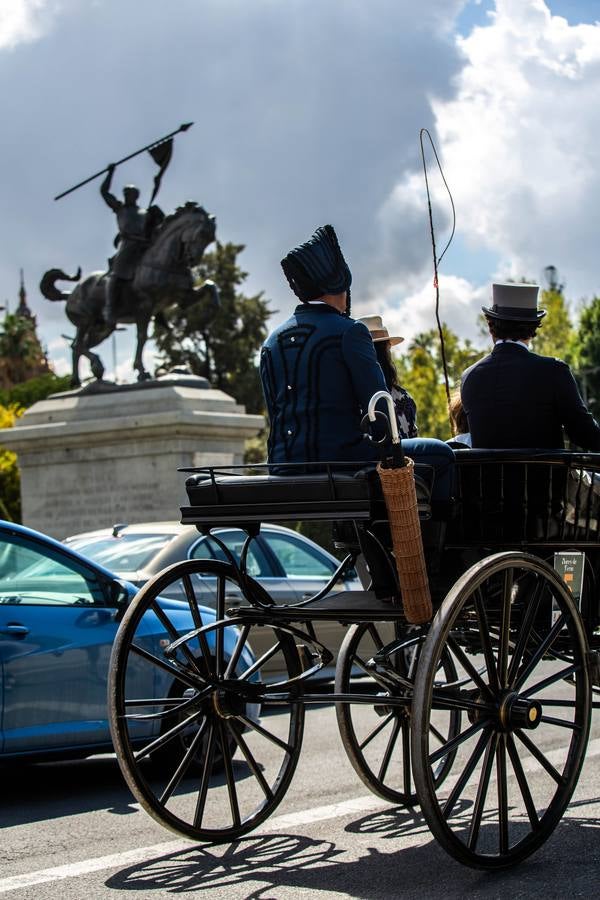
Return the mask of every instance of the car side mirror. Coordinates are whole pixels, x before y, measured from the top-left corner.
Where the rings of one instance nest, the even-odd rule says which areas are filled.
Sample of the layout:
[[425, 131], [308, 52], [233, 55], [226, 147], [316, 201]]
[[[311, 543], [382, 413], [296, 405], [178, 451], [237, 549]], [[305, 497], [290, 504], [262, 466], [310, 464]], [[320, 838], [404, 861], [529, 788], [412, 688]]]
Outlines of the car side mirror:
[[127, 587], [119, 579], [113, 579], [109, 584], [109, 589], [110, 605], [118, 608], [124, 610], [130, 601], [130, 596]]

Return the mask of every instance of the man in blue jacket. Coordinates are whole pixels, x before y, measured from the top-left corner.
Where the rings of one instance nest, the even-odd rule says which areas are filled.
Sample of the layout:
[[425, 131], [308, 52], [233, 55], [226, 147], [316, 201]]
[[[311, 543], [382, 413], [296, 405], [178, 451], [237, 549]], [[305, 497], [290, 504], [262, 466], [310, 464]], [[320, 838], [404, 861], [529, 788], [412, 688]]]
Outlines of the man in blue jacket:
[[[308, 241], [288, 253], [281, 264], [291, 289], [301, 301], [290, 318], [271, 334], [262, 348], [260, 370], [270, 424], [267, 461], [276, 464], [334, 462], [355, 463], [376, 462], [382, 450], [363, 436], [361, 422], [373, 393], [387, 389], [370, 334], [365, 324], [350, 318], [350, 296], [351, 274], [342, 253], [333, 226], [327, 225], [317, 229]], [[440, 440], [417, 438], [401, 442], [406, 455], [435, 469], [434, 497], [444, 499], [450, 491], [450, 470], [453, 460], [452, 450]], [[380, 400], [381, 411], [387, 414], [387, 406]], [[317, 471], [318, 465], [310, 465], [309, 471]], [[292, 474], [283, 468], [280, 474]]]
[[349, 317], [351, 274], [342, 253], [333, 226], [327, 225], [319, 228], [307, 242], [289, 252], [281, 264], [291, 288], [301, 302], [290, 317], [269, 336], [262, 349], [260, 371], [270, 423], [268, 461], [276, 463], [333, 461], [358, 462], [376, 460], [379, 455], [376, 447], [366, 440], [361, 429], [361, 421], [372, 395], [386, 386], [369, 331], [364, 324]]

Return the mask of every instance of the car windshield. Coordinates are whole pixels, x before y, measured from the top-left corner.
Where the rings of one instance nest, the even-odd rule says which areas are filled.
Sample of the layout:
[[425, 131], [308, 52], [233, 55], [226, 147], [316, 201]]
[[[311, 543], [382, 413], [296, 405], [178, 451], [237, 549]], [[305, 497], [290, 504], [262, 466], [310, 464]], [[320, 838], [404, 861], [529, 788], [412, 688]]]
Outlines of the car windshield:
[[82, 538], [67, 542], [69, 546], [112, 571], [132, 572], [144, 568], [176, 535], [171, 533], [151, 534], [121, 533], [118, 537], [104, 536]]

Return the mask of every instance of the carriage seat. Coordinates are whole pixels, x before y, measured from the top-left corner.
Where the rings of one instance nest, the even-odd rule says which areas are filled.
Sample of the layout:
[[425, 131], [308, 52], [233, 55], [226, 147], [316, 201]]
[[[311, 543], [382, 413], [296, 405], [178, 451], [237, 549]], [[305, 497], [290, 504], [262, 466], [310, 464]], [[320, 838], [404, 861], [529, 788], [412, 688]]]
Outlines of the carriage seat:
[[455, 451], [457, 465], [458, 513], [456, 520], [457, 536], [491, 544], [551, 542], [555, 543], [568, 542], [579, 539], [599, 540], [599, 516], [600, 454], [532, 448], [492, 450], [480, 449]]
[[[246, 475], [218, 474], [217, 470], [203, 470], [186, 479], [186, 489], [190, 505], [182, 508], [182, 522], [211, 525], [273, 521], [283, 521], [316, 519], [335, 520], [348, 519], [363, 520], [385, 516], [385, 508], [379, 480], [374, 465], [355, 472], [344, 472], [333, 470], [287, 475]], [[431, 489], [433, 481], [432, 466], [418, 465], [415, 471], [419, 516], [429, 518], [431, 514]]]

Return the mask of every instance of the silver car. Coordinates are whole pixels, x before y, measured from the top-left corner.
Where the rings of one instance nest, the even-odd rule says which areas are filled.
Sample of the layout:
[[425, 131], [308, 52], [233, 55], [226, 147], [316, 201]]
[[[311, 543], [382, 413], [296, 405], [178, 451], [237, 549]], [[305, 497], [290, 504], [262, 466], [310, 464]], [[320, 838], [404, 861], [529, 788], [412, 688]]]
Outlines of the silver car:
[[[226, 559], [223, 551], [211, 537], [200, 535], [193, 526], [184, 526], [174, 521], [125, 525], [74, 535], [64, 540], [66, 544], [139, 587], [171, 564], [188, 559]], [[325, 586], [340, 563], [336, 558], [316, 543], [291, 529], [273, 524], [264, 524], [250, 548], [247, 559], [247, 572], [259, 582], [276, 602], [289, 604], [306, 599]], [[318, 623], [317, 635], [336, 656], [346, 628], [335, 622]], [[240, 529], [225, 527], [212, 530], [238, 560], [246, 535]], [[202, 575], [202, 603], [214, 607], [216, 600], [216, 580]], [[335, 590], [362, 590], [356, 573], [352, 572], [346, 581], [336, 586]], [[173, 599], [184, 599], [182, 582], [175, 582], [163, 595]], [[232, 585], [226, 597], [234, 603], [242, 599], [239, 590]]]

